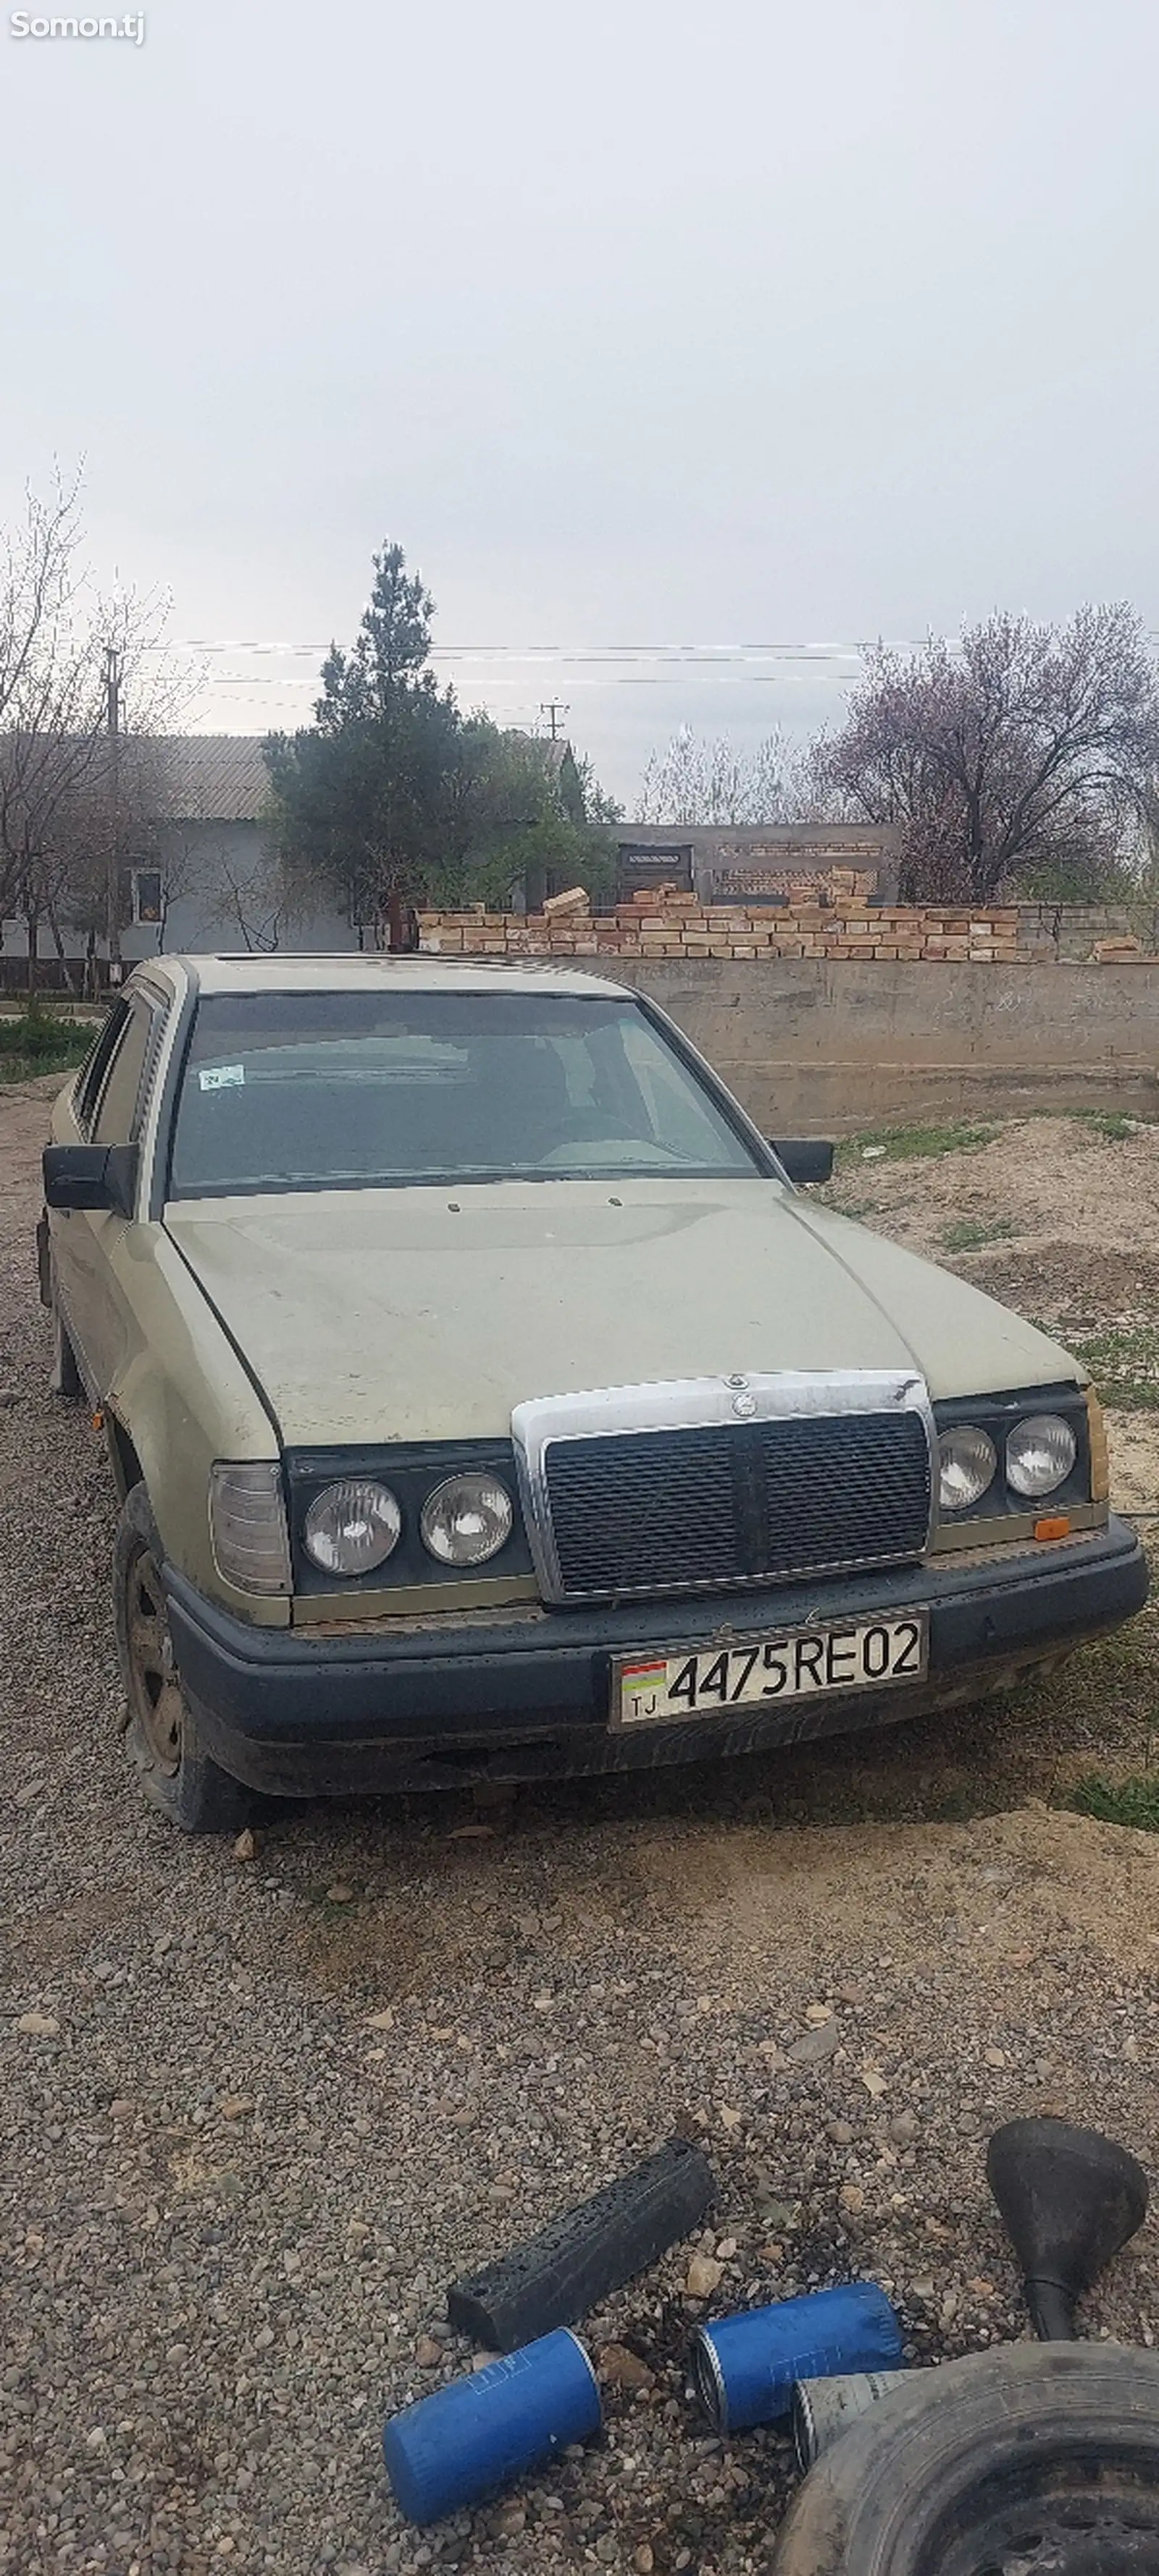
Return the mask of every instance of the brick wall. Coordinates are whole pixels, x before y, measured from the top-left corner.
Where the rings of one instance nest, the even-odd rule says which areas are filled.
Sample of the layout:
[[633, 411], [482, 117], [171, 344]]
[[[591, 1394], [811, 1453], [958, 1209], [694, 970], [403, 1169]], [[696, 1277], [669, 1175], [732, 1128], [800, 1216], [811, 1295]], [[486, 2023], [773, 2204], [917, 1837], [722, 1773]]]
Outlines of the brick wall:
[[820, 886], [782, 881], [787, 900], [776, 905], [733, 901], [712, 904], [667, 885], [640, 892], [605, 915], [567, 907], [563, 897], [545, 913], [512, 916], [482, 910], [428, 911], [419, 916], [424, 947], [438, 953], [500, 956], [805, 957], [963, 962], [1132, 963], [1159, 955], [1159, 908], [1029, 905], [963, 908], [872, 903], [873, 873], [833, 869]]
[[803, 958], [980, 962], [1014, 961], [1019, 955], [1019, 922], [1016, 908], [920, 908], [871, 904], [855, 883], [846, 894], [834, 888], [829, 905], [799, 900], [777, 908], [736, 904], [702, 907], [695, 896], [666, 891], [640, 893], [605, 916], [575, 910], [515, 916], [477, 910], [420, 914], [422, 948], [434, 953], [503, 957]]

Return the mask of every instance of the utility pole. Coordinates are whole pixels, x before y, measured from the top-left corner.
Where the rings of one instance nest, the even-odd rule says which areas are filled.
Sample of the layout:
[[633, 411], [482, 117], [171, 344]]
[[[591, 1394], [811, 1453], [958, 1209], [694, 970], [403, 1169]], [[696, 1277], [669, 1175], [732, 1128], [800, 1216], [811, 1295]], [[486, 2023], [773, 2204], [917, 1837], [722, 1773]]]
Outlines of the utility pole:
[[564, 717], [570, 711], [567, 703], [554, 701], [540, 703], [540, 713], [548, 718], [550, 729], [550, 738], [553, 742], [559, 738], [561, 729], [557, 719]]
[[115, 645], [105, 647], [106, 719], [109, 748], [109, 829], [106, 876], [106, 929], [110, 984], [120, 983], [121, 977], [120, 916], [121, 907], [120, 868], [120, 655]]

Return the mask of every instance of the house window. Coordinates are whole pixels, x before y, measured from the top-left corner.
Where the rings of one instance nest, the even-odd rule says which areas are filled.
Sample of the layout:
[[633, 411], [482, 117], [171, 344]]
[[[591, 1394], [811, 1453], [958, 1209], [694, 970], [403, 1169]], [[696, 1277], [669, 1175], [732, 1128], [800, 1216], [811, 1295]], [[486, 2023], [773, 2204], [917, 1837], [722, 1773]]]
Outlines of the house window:
[[160, 925], [163, 913], [163, 887], [161, 871], [155, 869], [134, 869], [132, 873], [132, 918], [135, 925]]

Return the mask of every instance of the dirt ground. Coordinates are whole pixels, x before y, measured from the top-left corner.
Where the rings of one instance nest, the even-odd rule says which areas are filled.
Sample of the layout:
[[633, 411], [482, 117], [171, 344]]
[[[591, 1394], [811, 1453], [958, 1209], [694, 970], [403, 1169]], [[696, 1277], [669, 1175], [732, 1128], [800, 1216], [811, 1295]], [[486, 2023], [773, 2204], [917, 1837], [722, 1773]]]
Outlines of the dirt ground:
[[967, 1150], [895, 1157], [891, 1147], [855, 1142], [843, 1151], [841, 1167], [828, 1195], [833, 1204], [952, 1270], [1037, 1323], [1086, 1359], [1113, 1408], [1109, 1428], [1116, 1507], [1129, 1511], [1159, 1511], [1159, 1126], [1098, 1116], [1017, 1121], [974, 1131], [983, 1141]]
[[[611, 2567], [654, 2576], [768, 2576], [793, 2466], [775, 2432], [718, 2444], [685, 2403], [681, 2349], [706, 2304], [687, 2289], [690, 2250], [715, 2266], [712, 2312], [868, 2272], [895, 2297], [913, 2360], [936, 2360], [1025, 2330], [1014, 2267], [983, 2183], [985, 2137], [1002, 2118], [1048, 2107], [1102, 2123], [1152, 2164], [1159, 2111], [1159, 1838], [1067, 1811], [1075, 1780], [1145, 1771], [1159, 1731], [1153, 1614], [1013, 1701], [790, 1755], [528, 1792], [502, 1806], [456, 1799], [316, 1806], [260, 1831], [252, 1861], [215, 1842], [183, 1843], [146, 1810], [122, 1767], [108, 1589], [113, 1510], [99, 1445], [82, 1415], [47, 1395], [48, 1340], [30, 1254], [49, 1083], [0, 1092], [0, 1727], [0, 2569], [13, 2576], [205, 2576], [228, 2565], [273, 2576], [406, 2576], [431, 2566], [512, 2572]], [[609, 2379], [606, 2438], [484, 2509], [419, 2534], [401, 2523], [381, 2477], [381, 2420], [473, 2358], [445, 2329], [445, 2285], [679, 2130], [703, 2137], [720, 2183], [709, 2226], [587, 2323]], [[1008, 1127], [977, 1150], [906, 1159], [848, 1153], [832, 1195], [1073, 1337], [1078, 1328], [1144, 1398], [1156, 1267], [1159, 1131], [1115, 1137], [1063, 1120]], [[1087, 2304], [1086, 2331], [1151, 2343], [1159, 2332], [1159, 2232], [1153, 2219]], [[1119, 1496], [1155, 1508], [1157, 1413], [1138, 1400], [1112, 1417]]]

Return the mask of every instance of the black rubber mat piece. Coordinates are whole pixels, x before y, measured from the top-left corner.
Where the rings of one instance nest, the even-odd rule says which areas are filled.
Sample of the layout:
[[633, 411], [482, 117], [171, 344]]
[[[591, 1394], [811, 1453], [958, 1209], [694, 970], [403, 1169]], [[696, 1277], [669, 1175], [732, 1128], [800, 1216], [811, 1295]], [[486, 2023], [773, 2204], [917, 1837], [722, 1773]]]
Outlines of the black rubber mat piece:
[[700, 2223], [714, 2196], [715, 2181], [706, 2157], [697, 2145], [678, 2137], [633, 2171], [556, 2219], [541, 2233], [472, 2276], [455, 2282], [448, 2291], [447, 2314], [451, 2327], [490, 2349], [504, 2354], [559, 2327], [573, 2325], [608, 2294], [633, 2278]]

